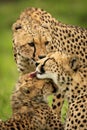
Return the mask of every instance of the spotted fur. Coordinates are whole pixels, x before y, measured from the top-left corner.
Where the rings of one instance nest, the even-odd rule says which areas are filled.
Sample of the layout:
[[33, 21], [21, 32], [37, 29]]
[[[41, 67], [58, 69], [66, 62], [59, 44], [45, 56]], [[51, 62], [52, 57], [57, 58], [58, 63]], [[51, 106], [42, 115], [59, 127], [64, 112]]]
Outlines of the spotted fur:
[[47, 54], [50, 52], [56, 52], [54, 51], [62, 52], [79, 57], [82, 64], [87, 61], [87, 29], [83, 29], [79, 27], [68, 25], [62, 23], [58, 21], [54, 18], [47, 12], [39, 8], [28, 8], [23, 11], [17, 21], [14, 23], [12, 28], [13, 32], [13, 45], [14, 55], [17, 65], [19, 72], [24, 73], [30, 72], [31, 71], [35, 69], [35, 63], [39, 58], [43, 58]]
[[[13, 25], [12, 27], [13, 35], [13, 47], [15, 60], [17, 64], [17, 67], [20, 73], [22, 74], [30, 72], [34, 70], [35, 70], [35, 66], [36, 60], [40, 59], [46, 56], [48, 53], [57, 51], [60, 52], [64, 52], [64, 53], [79, 57], [82, 65], [86, 62], [87, 64], [87, 29], [84, 29], [79, 27], [68, 25], [65, 24], [58, 21], [54, 18], [53, 18], [51, 14], [42, 9], [38, 8], [28, 8], [23, 11], [17, 20]], [[61, 105], [59, 107], [58, 105], [57, 113], [60, 113], [63, 101], [63, 94], [62, 96], [60, 91], [58, 95], [61, 95], [58, 99]], [[54, 109], [55, 108], [55, 104], [51, 107]], [[56, 97], [54, 97], [55, 99], [56, 101]]]
[[49, 95], [56, 92], [57, 91], [56, 86], [52, 81], [46, 80], [39, 80], [36, 78], [32, 78], [34, 79], [29, 78], [29, 74], [28, 74], [21, 76], [19, 79], [14, 92], [12, 96], [12, 106], [13, 114], [11, 118], [6, 121], [0, 121], [0, 130], [63, 130], [63, 127], [61, 122], [58, 118], [57, 116], [48, 105], [47, 100], [48, 95]]
[[[87, 128], [87, 64], [82, 65], [80, 60], [79, 57], [77, 57], [69, 55], [62, 53], [56, 52], [53, 54], [48, 54], [45, 59], [44, 57], [43, 59], [38, 61], [37, 64], [36, 73], [37, 71], [37, 77], [41, 79], [49, 78], [53, 80], [57, 85], [61, 93], [55, 96], [56, 100], [62, 98], [62, 99], [67, 98], [67, 99], [69, 103], [69, 107], [67, 116], [65, 124], [65, 130], [86, 130]], [[61, 103], [59, 102], [55, 102], [55, 99], [53, 99], [54, 101], [53, 105], [58, 109], [58, 107], [62, 107]]]

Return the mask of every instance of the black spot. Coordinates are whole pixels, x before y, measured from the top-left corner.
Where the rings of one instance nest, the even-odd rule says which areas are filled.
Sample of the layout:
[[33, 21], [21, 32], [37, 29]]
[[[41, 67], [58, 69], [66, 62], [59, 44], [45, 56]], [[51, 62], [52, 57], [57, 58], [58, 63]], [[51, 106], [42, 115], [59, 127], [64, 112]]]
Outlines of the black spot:
[[73, 118], [73, 113], [71, 115]]
[[60, 34], [59, 32], [60, 36], [62, 36], [61, 32]]
[[72, 34], [72, 37], [74, 37], [74, 34]]
[[80, 93], [80, 90], [76, 91], [79, 93]]
[[66, 39], [66, 36], [64, 36], [64, 39]]
[[53, 99], [53, 102], [55, 102], [55, 99]]
[[58, 94], [57, 97], [58, 99], [61, 98], [61, 94]]
[[17, 126], [17, 129], [20, 130], [20, 126]]
[[53, 50], [53, 46], [51, 46], [52, 51]]
[[67, 43], [70, 43], [69, 39], [68, 41], [67, 39]]
[[53, 120], [54, 123], [56, 123], [56, 120]]
[[75, 89], [78, 89], [78, 86], [76, 86]]
[[84, 112], [85, 112], [85, 109], [81, 110]]
[[74, 39], [72, 39], [73, 44], [74, 43]]
[[71, 124], [73, 124], [73, 120], [72, 119]]
[[50, 127], [54, 126], [52, 125], [54, 124], [50, 124]]
[[82, 114], [80, 112], [76, 115], [80, 116]]
[[84, 115], [82, 115], [81, 117], [83, 120], [84, 116]]
[[75, 41], [78, 42], [78, 39], [76, 37]]
[[16, 129], [12, 127], [11, 130], [15, 130]]
[[[69, 89], [70, 88], [66, 87], [66, 91], [69, 91]], [[66, 84], [69, 85], [69, 83]]]
[[80, 120], [79, 119], [78, 124], [80, 124]]
[[84, 127], [83, 123], [82, 125], [81, 123], [80, 127]]
[[56, 109], [56, 105], [53, 105], [52, 108], [55, 109]]
[[60, 38], [61, 42], [63, 39], [64, 38]]
[[25, 125], [22, 125], [23, 128], [25, 128]]
[[77, 105], [74, 107], [77, 108]]
[[54, 130], [58, 130], [58, 128], [56, 127], [54, 127]]
[[47, 41], [46, 40], [45, 45], [48, 45], [49, 43], [49, 41]]
[[76, 52], [77, 55], [80, 53]]
[[71, 37], [71, 34], [69, 32], [68, 37]]
[[84, 64], [85, 63], [85, 59], [83, 59]]
[[60, 106], [60, 102], [58, 102], [57, 105]]
[[77, 126], [73, 127], [76, 129], [77, 129]]
[[87, 121], [85, 118], [83, 121], [83, 123], [86, 123]]
[[66, 30], [66, 33], [68, 33], [68, 30]]
[[74, 95], [72, 95], [72, 98], [74, 98]]
[[78, 119], [75, 119], [75, 122], [78, 122]]

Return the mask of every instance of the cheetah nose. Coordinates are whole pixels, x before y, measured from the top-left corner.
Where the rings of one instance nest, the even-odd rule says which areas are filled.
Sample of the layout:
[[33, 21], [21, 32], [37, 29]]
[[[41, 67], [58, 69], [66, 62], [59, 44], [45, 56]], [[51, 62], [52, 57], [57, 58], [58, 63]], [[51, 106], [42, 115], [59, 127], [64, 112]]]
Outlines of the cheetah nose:
[[40, 64], [38, 62], [35, 63], [36, 67]]
[[38, 58], [41, 59], [47, 57], [44, 55], [39, 55]]

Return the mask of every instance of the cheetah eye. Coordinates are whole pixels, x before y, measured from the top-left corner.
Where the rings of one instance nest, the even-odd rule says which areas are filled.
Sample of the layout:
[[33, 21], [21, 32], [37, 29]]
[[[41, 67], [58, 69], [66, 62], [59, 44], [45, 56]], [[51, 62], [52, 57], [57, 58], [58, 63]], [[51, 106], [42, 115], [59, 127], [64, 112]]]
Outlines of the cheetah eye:
[[47, 56], [43, 55], [39, 55], [38, 58], [41, 59], [45, 58]]
[[49, 41], [47, 41], [46, 40], [45, 45], [48, 45], [49, 43]]
[[26, 88], [27, 86], [22, 87], [24, 88], [20, 88], [20, 90], [23, 94], [27, 95], [25, 94], [30, 94], [30, 92], [29, 88]]
[[26, 94], [29, 94], [30, 92], [27, 88], [25, 91]]
[[16, 25], [15, 30], [18, 30], [22, 28], [20, 24], [19, 26], [17, 26]]
[[30, 42], [32, 43], [28, 43], [29, 46], [34, 47], [34, 42]]

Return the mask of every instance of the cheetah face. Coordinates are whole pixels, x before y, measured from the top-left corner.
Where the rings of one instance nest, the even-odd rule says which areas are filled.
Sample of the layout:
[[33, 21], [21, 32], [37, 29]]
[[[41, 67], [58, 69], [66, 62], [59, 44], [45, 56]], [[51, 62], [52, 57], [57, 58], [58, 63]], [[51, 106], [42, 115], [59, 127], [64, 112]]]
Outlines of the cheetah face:
[[[49, 57], [51, 58], [47, 57], [43, 59], [36, 63], [37, 69], [36, 67], [37, 78], [43, 79], [48, 78], [52, 79], [57, 85], [57, 63], [56, 62], [53, 58]], [[37, 65], [38, 63], [38, 67]]]
[[36, 77], [32, 78], [31, 78], [29, 73], [27, 74], [25, 74], [20, 76], [14, 92], [12, 95], [12, 108], [15, 113], [17, 111], [22, 112], [29, 110], [32, 106], [33, 105], [40, 103], [44, 103], [42, 102], [47, 103], [48, 101], [48, 96], [57, 92], [57, 86], [55, 85], [56, 84], [51, 81], [53, 80], [45, 80], [47, 79], [41, 80], [37, 79]]
[[69, 81], [70, 78], [71, 80], [72, 76], [76, 70], [78, 65], [77, 62], [76, 58], [72, 58], [71, 56], [64, 54], [58, 53], [60, 52], [55, 52], [54, 54], [52, 53], [47, 55], [47, 57], [40, 60], [36, 63], [36, 74], [39, 79], [43, 79], [48, 78], [52, 79], [58, 86], [58, 84], [60, 85], [66, 83], [70, 82]]
[[17, 56], [20, 52], [20, 55], [26, 59], [30, 59], [30, 60], [35, 62], [37, 60], [40, 58], [44, 57], [48, 52], [49, 51], [48, 44], [51, 44], [51, 36], [48, 28], [40, 24], [36, 21], [32, 19], [31, 22], [27, 23], [29, 21], [25, 19], [27, 18], [24, 17], [21, 21], [21, 19], [16, 21], [15, 25], [14, 23], [13, 26], [13, 39], [14, 45], [13, 44], [14, 53], [15, 57], [16, 55], [16, 61], [18, 60], [17, 57]]
[[30, 78], [30, 75], [28, 74], [26, 74], [20, 77], [18, 86], [17, 87], [19, 93], [20, 91], [20, 98], [23, 97], [21, 98], [25, 100], [23, 101], [33, 100], [33, 99], [37, 100], [41, 99], [45, 100], [47, 96], [53, 93], [56, 93], [57, 91], [57, 86], [50, 80], [38, 80], [35, 76], [34, 78]]
[[[13, 33], [13, 45], [14, 57], [17, 64], [18, 71], [23, 74], [31, 72], [35, 70], [35, 63], [37, 60], [42, 58], [46, 56], [46, 54], [54, 50], [51, 47], [52, 42], [52, 38], [51, 34], [52, 34], [50, 27], [52, 25], [48, 22], [47, 22], [51, 16], [51, 15], [46, 13], [45, 11], [38, 9], [33, 8], [31, 9], [27, 9], [21, 13], [21, 14], [18, 20], [14, 23], [12, 27]], [[46, 21], [43, 21], [45, 20], [46, 18]], [[44, 17], [44, 20], [43, 19]]]

